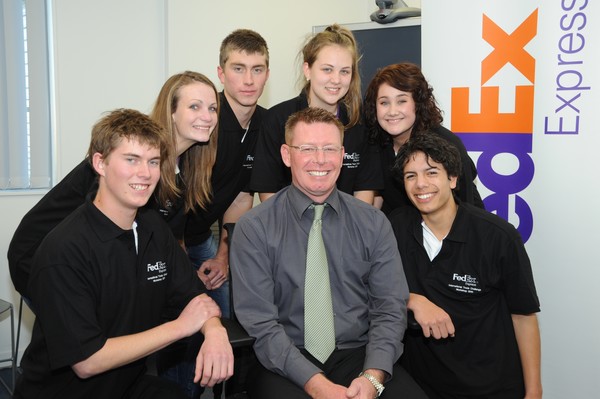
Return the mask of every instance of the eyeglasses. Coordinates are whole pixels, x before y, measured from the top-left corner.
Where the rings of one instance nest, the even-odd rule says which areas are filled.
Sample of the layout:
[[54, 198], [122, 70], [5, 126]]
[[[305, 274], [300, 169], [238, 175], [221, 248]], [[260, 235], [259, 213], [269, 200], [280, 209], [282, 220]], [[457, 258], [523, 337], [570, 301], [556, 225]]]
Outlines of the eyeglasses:
[[330, 145], [320, 147], [312, 145], [299, 145], [301, 146], [288, 145], [288, 147], [298, 150], [302, 155], [312, 155], [316, 154], [318, 150], [322, 151], [324, 155], [331, 155], [338, 154], [342, 148], [338, 146]]

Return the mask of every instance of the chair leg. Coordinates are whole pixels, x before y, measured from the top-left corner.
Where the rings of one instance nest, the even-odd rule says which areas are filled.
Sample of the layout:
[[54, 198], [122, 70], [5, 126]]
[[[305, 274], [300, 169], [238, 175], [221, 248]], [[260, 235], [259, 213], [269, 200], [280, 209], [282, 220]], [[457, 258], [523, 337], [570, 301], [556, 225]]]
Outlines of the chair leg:
[[17, 361], [17, 355], [15, 343], [14, 326], [14, 308], [11, 308], [11, 337], [12, 359], [12, 389], [10, 393], [12, 396], [16, 387], [16, 383]]
[[19, 306], [18, 322], [17, 329], [16, 341], [15, 354], [15, 360], [18, 364], [19, 347], [21, 330], [22, 321], [23, 303], [24, 301], [22, 296], [21, 295]]

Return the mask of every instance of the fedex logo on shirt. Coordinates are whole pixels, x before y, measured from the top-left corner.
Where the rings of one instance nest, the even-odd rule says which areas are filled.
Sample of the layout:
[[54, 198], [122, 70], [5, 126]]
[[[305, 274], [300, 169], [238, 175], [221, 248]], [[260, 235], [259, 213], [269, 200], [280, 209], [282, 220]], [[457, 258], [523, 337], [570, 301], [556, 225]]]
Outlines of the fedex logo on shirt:
[[247, 154], [242, 165], [242, 168], [247, 169], [252, 169], [253, 167], [254, 160], [254, 156], [251, 154]]
[[[524, 47], [537, 36], [538, 9], [536, 9], [511, 32], [507, 32], [489, 17], [483, 13], [481, 38], [493, 49], [481, 62], [481, 71], [479, 112], [470, 112], [469, 105], [471, 91], [470, 87], [451, 87], [451, 128], [463, 141], [468, 151], [481, 153], [476, 163], [480, 182], [493, 193], [484, 199], [485, 208], [508, 220], [510, 212], [514, 212], [518, 218], [518, 229], [525, 242], [530, 236], [533, 229], [533, 216], [531, 208], [519, 193], [529, 186], [534, 177], [535, 165], [531, 156], [534, 108], [534, 94], [536, 71], [536, 60]], [[507, 175], [498, 170], [495, 159], [500, 154], [504, 157], [509, 156], [518, 161], [518, 168], [511, 174]], [[503, 99], [508, 96], [513, 105], [514, 112], [500, 112], [500, 95], [502, 91]], [[509, 63], [518, 73], [501, 73]], [[493, 77], [494, 85], [489, 84]]]
[[157, 263], [151, 264], [152, 263], [147, 264], [147, 280], [153, 282], [159, 282], [165, 280], [167, 275], [167, 266], [166, 262], [160, 261], [155, 262]]
[[453, 273], [452, 280], [448, 285], [449, 288], [457, 292], [469, 294], [477, 294], [481, 292], [481, 287], [479, 286], [479, 282], [477, 278], [468, 274], [463, 274]]
[[354, 153], [344, 153], [344, 155], [343, 166], [349, 169], [354, 169], [359, 167], [360, 163], [360, 154], [356, 152], [352, 152]]

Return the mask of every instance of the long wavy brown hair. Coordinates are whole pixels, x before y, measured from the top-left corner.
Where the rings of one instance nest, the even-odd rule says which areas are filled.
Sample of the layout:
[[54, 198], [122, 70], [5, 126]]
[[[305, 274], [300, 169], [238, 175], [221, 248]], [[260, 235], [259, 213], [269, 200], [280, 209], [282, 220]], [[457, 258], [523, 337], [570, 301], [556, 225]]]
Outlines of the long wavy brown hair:
[[[197, 206], [203, 209], [210, 203], [212, 194], [211, 183], [212, 169], [215, 162], [217, 150], [218, 128], [218, 123], [214, 129], [209, 141], [205, 143], [197, 143], [193, 145], [180, 156], [179, 164], [181, 176], [184, 186], [177, 194], [183, 196], [185, 212], [195, 211]], [[219, 97], [216, 88], [210, 79], [200, 73], [189, 71], [171, 76], [164, 84], [158, 96], [150, 117], [162, 125], [170, 133], [172, 148], [176, 150], [176, 132], [172, 114], [177, 111], [180, 89], [188, 85], [199, 82], [211, 87], [215, 94], [217, 101], [218, 113], [220, 108]], [[171, 172], [174, 177], [177, 160], [177, 151], [173, 150], [169, 164], [173, 167]]]
[[383, 68], [379, 69], [369, 84], [365, 96], [364, 105], [364, 120], [371, 141], [384, 145], [392, 141], [390, 136], [378, 123], [376, 106], [378, 91], [381, 85], [386, 84], [398, 90], [411, 93], [415, 104], [416, 117], [412, 132], [422, 132], [441, 124], [443, 117], [433, 94], [433, 89], [426, 80], [421, 70], [417, 65], [410, 63], [400, 63], [389, 65]]

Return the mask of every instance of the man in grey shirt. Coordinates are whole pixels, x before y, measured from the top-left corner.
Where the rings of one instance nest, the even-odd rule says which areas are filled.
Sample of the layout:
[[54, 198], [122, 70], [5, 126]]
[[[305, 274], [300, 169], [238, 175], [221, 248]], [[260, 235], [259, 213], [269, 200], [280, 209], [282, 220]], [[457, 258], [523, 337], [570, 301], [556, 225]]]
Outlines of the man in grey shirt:
[[[236, 314], [248, 333], [256, 339], [254, 349], [262, 366], [257, 369], [249, 390], [252, 398], [377, 398], [386, 386], [381, 398], [425, 398], [424, 394], [402, 368], [395, 364], [403, 349], [402, 340], [406, 326], [406, 307], [408, 291], [397, 246], [390, 224], [382, 213], [373, 207], [337, 190], [335, 184], [341, 168], [344, 154], [342, 144], [343, 126], [333, 114], [318, 108], [309, 107], [292, 115], [286, 125], [286, 143], [281, 148], [282, 159], [292, 172], [292, 184], [246, 214], [238, 221], [231, 247], [231, 260]], [[326, 204], [322, 218], [322, 234], [328, 262], [335, 331], [335, 349], [324, 362], [318, 360], [305, 348], [304, 301], [307, 243], [314, 215], [312, 204]]]

